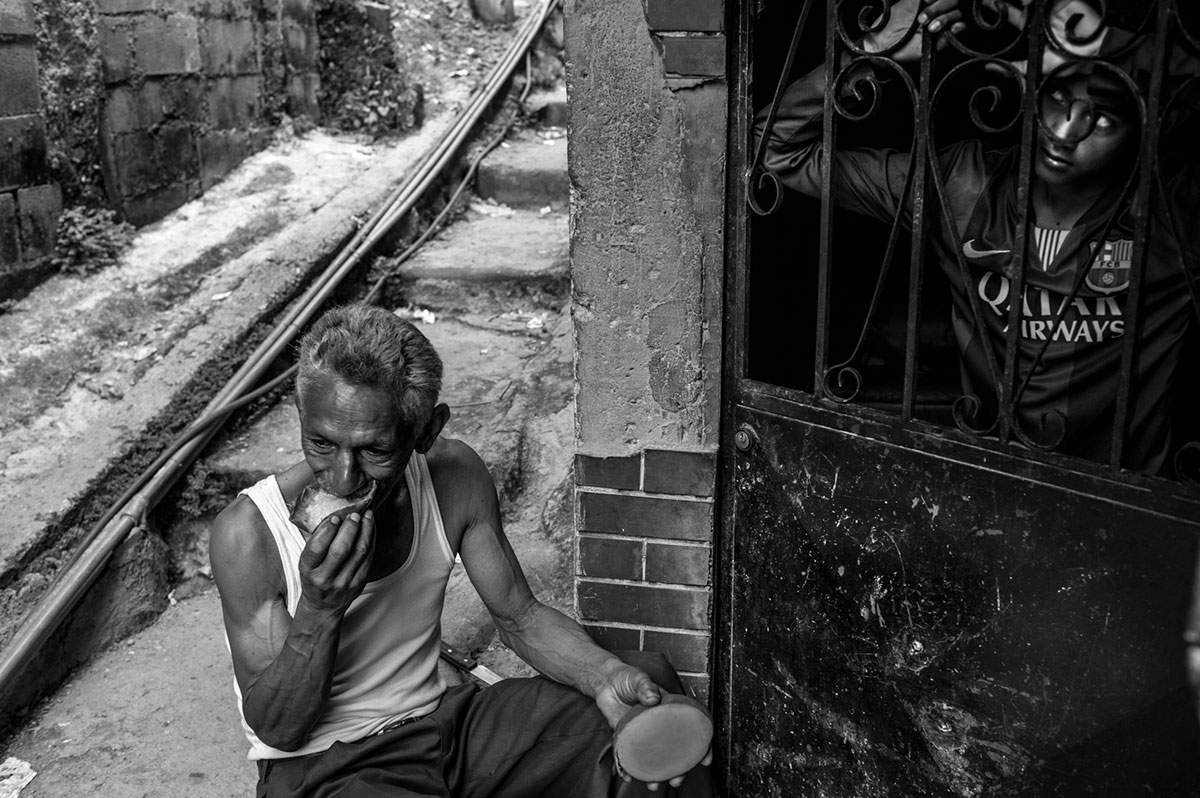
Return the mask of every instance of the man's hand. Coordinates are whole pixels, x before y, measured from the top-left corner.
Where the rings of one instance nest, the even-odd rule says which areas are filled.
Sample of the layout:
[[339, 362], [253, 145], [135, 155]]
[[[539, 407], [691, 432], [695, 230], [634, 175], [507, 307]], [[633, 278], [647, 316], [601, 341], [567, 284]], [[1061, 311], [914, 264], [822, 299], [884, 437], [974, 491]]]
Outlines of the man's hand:
[[[909, 37], [898, 49], [888, 55], [897, 62], [904, 63], [919, 60], [925, 31], [935, 35], [948, 30], [954, 33], [962, 32], [966, 25], [961, 22], [962, 14], [958, 7], [960, 0], [901, 0], [891, 7], [887, 21], [880, 30], [870, 33], [862, 39], [861, 46], [869, 53], [878, 53], [894, 47], [907, 36], [915, 15], [918, 23], [914, 35]], [[939, 46], [944, 45], [944, 40], [939, 40]]]
[[321, 522], [301, 553], [299, 567], [303, 599], [314, 610], [343, 614], [365, 586], [372, 558], [375, 532], [373, 511], [369, 510], [364, 514], [352, 513], [343, 521], [336, 514]]
[[[661, 688], [643, 671], [633, 666], [622, 663], [608, 674], [605, 683], [597, 693], [595, 699], [599, 708], [614, 729], [627, 712], [639, 704], [647, 707], [657, 705], [661, 699]], [[668, 782], [671, 787], [679, 787], [687, 774], [681, 774]], [[711, 747], [699, 764], [706, 766], [710, 765], [712, 761]], [[659, 788], [660, 782], [647, 782], [647, 788], [653, 791]], [[633, 779], [622, 771], [621, 776], [627, 782]]]

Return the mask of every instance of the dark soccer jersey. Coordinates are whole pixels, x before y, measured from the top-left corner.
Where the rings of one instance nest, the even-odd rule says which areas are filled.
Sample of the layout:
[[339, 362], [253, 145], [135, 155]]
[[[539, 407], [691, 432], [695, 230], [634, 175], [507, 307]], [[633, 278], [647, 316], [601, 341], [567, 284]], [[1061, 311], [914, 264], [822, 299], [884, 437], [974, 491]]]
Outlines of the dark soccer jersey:
[[[1010, 277], [1020, 219], [1016, 180], [1019, 155], [1016, 149], [988, 150], [979, 142], [968, 140], [942, 150], [932, 165], [937, 183], [944, 187], [938, 213], [929, 239], [951, 284], [953, 328], [962, 358], [964, 391], [982, 399], [985, 417], [995, 412], [996, 386], [1002, 378], [1010, 303], [1019, 301], [1018, 385], [1026, 383], [1016, 407], [1016, 423], [1033, 441], [1053, 436], [1060, 419], [1065, 429], [1058, 451], [1100, 461], [1109, 458], [1115, 398], [1119, 387], [1123, 341], [1126, 336], [1134, 234], [1130, 215], [1101, 201], [1068, 234], [1051, 263], [1042, 264], [1032, 230], [1028, 233], [1023, 291], [1014, 297]], [[1197, 184], [1194, 165], [1189, 174], [1179, 169], [1167, 178], [1166, 195], [1186, 244], [1171, 232], [1164, 212], [1151, 219], [1148, 253], [1141, 282], [1142, 304], [1124, 461], [1127, 466], [1150, 474], [1160, 471], [1170, 446], [1170, 392], [1191, 314], [1186, 268], [1200, 280], [1196, 241]], [[825, 71], [822, 67], [786, 88], [768, 143], [766, 165], [787, 187], [819, 197], [823, 152], [820, 133]], [[834, 203], [887, 222], [911, 216], [903, 195], [910, 155], [890, 150], [842, 149], [834, 153]], [[766, 112], [757, 119], [757, 133], [762, 136]]]

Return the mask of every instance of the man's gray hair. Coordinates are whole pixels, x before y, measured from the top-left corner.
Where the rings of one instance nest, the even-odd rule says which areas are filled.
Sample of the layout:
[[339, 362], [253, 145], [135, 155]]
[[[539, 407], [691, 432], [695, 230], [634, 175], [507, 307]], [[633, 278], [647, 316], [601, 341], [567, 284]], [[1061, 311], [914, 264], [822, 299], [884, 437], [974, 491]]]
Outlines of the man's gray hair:
[[299, 368], [296, 380], [297, 393], [301, 397], [314, 372], [322, 372], [333, 375], [352, 384], [383, 389], [393, 397], [404, 421], [419, 430], [427, 423], [438, 400], [443, 372], [441, 359], [429, 341], [415, 326], [383, 308], [360, 304], [339, 307], [324, 313], [302, 337], [299, 347]]

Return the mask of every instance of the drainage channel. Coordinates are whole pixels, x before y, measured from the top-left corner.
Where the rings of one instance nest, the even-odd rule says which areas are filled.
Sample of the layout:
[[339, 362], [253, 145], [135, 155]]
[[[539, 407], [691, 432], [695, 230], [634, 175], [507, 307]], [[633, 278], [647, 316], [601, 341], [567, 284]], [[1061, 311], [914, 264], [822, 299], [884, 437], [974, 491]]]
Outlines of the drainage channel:
[[[97, 522], [0, 654], [0, 694], [10, 696], [30, 695], [38, 690], [23, 688], [23, 682], [37, 679], [30, 666], [44, 643], [68, 617], [98, 577], [117, 548], [136, 529], [146, 524], [146, 517], [201, 454], [234, 412], [277, 388], [292, 376], [289, 369], [264, 385], [258, 385], [303, 328], [326, 305], [359, 264], [456, 163], [473, 130], [519, 70], [535, 38], [558, 1], [545, 0], [528, 15], [511, 46], [480, 89], [475, 92], [454, 125], [418, 163], [411, 176], [361, 228], [296, 302], [206, 408], [203, 414], [147, 468]], [[446, 211], [430, 226], [430, 233], [438, 228], [470, 182], [483, 155], [500, 143], [501, 135], [486, 144], [472, 163]], [[376, 280], [364, 301], [382, 300], [394, 276], [388, 273]], [[425, 244], [429, 235], [423, 235], [404, 253], [392, 261], [392, 269], [398, 269]]]

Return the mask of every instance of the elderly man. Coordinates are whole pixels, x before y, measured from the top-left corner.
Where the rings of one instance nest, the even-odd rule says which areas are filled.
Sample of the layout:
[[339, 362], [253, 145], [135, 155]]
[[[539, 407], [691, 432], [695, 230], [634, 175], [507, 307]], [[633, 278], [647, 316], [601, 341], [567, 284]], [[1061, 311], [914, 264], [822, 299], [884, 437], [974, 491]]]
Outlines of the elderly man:
[[[243, 491], [215, 521], [211, 543], [212, 568], [220, 593], [249, 756], [259, 764], [258, 796], [633, 796], [663, 786], [669, 795], [714, 795], [706, 754], [701, 766], [657, 785], [620, 778], [612, 754], [613, 728], [632, 707], [658, 705], [663, 687], [679, 691], [678, 678], [662, 659], [644, 655], [635, 666], [594, 645], [581, 626], [535, 599], [502, 529], [496, 489], [481, 459], [467, 444], [440, 436], [450, 412], [438, 399], [443, 365], [430, 343], [416, 328], [381, 308], [350, 306], [332, 310], [317, 321], [301, 342], [296, 394], [304, 461]], [[494, 619], [504, 642], [545, 677], [505, 680], [482, 691], [470, 683], [448, 689], [437, 668], [444, 589], [457, 554]], [[307, 534], [291, 520], [295, 503], [310, 484], [337, 496], [372, 495], [368, 509], [331, 514]]]

